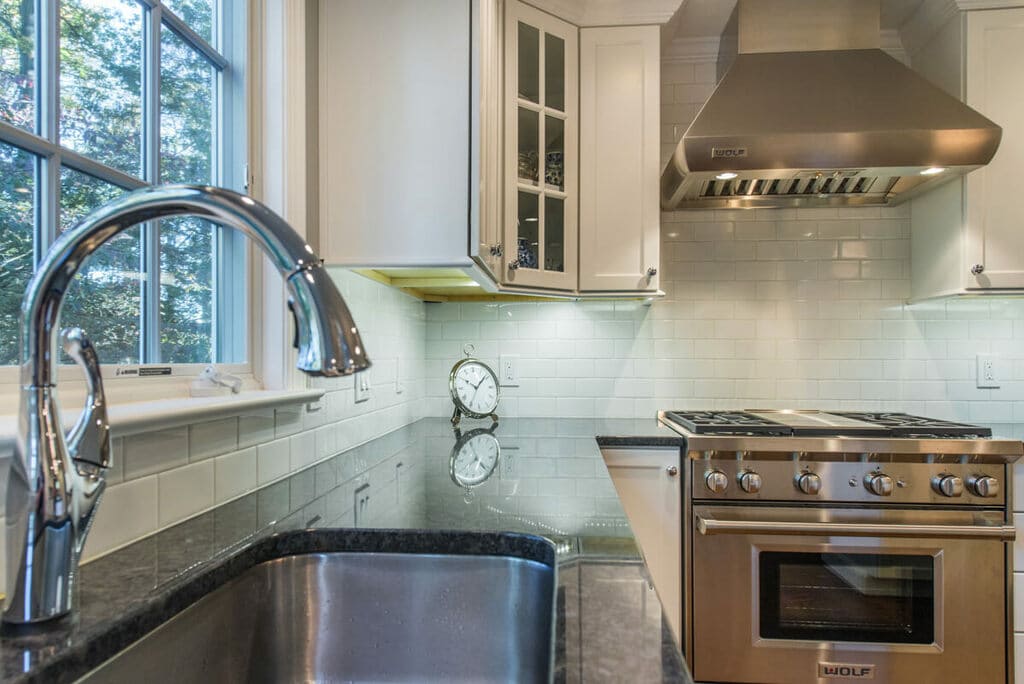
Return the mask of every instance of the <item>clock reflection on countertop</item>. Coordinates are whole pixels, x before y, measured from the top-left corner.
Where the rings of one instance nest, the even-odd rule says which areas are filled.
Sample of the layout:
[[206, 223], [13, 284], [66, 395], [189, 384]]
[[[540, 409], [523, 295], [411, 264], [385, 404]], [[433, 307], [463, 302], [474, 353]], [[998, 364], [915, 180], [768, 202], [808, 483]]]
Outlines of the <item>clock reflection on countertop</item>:
[[472, 357], [472, 345], [466, 345], [465, 349], [467, 357], [457, 362], [450, 371], [449, 388], [454, 407], [453, 415], [451, 421], [453, 425], [458, 426], [463, 415], [473, 418], [491, 418], [495, 423], [499, 420], [496, 411], [500, 395], [497, 376], [487, 364]]
[[494, 433], [497, 427], [497, 422], [487, 428], [477, 428], [464, 433], [457, 427], [454, 431], [456, 440], [451, 452], [449, 465], [451, 479], [455, 484], [468, 490], [478, 486], [495, 474], [501, 451], [500, 443]]

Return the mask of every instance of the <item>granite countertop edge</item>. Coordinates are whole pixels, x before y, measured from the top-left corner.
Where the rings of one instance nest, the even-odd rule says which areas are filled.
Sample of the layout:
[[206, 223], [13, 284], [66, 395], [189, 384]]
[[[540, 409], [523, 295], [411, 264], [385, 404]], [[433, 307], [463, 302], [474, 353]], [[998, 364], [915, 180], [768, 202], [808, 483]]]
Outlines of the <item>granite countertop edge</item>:
[[[424, 544], [429, 543], [433, 551], [473, 555], [481, 553], [481, 549], [543, 561], [546, 551], [540, 548], [555, 541], [543, 535], [493, 529], [449, 529], [321, 528], [312, 529], [264, 531], [219, 549], [215, 555], [160, 585], [130, 604], [127, 609], [108, 620], [80, 628], [79, 638], [59, 645], [45, 632], [19, 634], [3, 633], [0, 640], [9, 658], [35, 651], [41, 658], [32, 668], [2, 680], [12, 682], [76, 681], [132, 644], [162, 625], [196, 601], [232, 579], [257, 562], [299, 553], [316, 552], [317, 545], [328, 539], [333, 550], [391, 551], [426, 552]], [[622, 433], [605, 435], [591, 434], [598, 446], [632, 446], [681, 447], [686, 441], [655, 421], [638, 421], [623, 431], [594, 420], [595, 432]], [[562, 569], [584, 561], [602, 562], [622, 560], [613, 553], [604, 558], [601, 553], [587, 554], [577, 549], [568, 553], [551, 551], [550, 564]], [[679, 681], [690, 682], [680, 655], [671, 656], [672, 645], [662, 643], [662, 662], [678, 661], [682, 669]], [[395, 433], [388, 433], [364, 445], [339, 453], [336, 457], [386, 439]], [[423, 419], [398, 430], [407, 429], [429, 419]], [[543, 428], [537, 437], [550, 437]]]

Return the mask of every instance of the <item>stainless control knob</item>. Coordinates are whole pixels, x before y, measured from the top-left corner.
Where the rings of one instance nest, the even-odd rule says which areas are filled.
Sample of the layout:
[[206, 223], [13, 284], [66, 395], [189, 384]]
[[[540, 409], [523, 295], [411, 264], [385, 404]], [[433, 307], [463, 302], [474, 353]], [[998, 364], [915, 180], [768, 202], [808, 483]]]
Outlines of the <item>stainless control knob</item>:
[[866, 475], [864, 483], [867, 489], [872, 493], [879, 496], [890, 496], [894, 488], [894, 480], [889, 476], [882, 473], [874, 473]]
[[998, 496], [1000, 489], [999, 479], [989, 476], [980, 476], [982, 477], [973, 478], [969, 481], [969, 485], [974, 494], [980, 497], [991, 498]]
[[960, 477], [953, 475], [940, 475], [933, 480], [933, 487], [937, 493], [946, 497], [958, 497], [962, 495], [964, 487], [963, 481]]
[[716, 494], [724, 493], [728, 487], [728, 478], [724, 472], [718, 470], [714, 470], [707, 473], [705, 477], [705, 484], [708, 490]]
[[747, 471], [739, 474], [737, 480], [740, 487], [745, 493], [756, 493], [760, 491], [762, 486], [762, 479], [759, 473], [751, 471]]
[[808, 472], [800, 474], [796, 477], [795, 482], [796, 487], [803, 493], [809, 495], [816, 495], [820, 492], [821, 486], [821, 479], [817, 474]]

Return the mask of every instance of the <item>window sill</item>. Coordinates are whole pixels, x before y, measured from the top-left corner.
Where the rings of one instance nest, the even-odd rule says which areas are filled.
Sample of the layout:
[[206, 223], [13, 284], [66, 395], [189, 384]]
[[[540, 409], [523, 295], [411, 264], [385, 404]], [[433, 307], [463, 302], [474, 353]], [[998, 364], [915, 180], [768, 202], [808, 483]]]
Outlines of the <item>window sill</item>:
[[[244, 391], [234, 395], [193, 398], [180, 398], [115, 404], [110, 406], [108, 416], [113, 436], [120, 437], [131, 434], [231, 416], [248, 410], [317, 401], [324, 394], [324, 390], [316, 389], [274, 391], [268, 390]], [[6, 456], [14, 442], [17, 430], [17, 415], [0, 414], [0, 456]], [[78, 412], [70, 411], [64, 414], [63, 421], [69, 428], [78, 417]]]

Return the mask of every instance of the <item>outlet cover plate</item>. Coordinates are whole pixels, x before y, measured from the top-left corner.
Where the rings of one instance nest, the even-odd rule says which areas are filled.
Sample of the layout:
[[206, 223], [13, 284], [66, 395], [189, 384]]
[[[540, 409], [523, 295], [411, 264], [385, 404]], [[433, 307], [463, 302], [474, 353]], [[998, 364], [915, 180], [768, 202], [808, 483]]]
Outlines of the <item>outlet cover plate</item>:
[[500, 386], [513, 387], [519, 386], [519, 355], [506, 354], [500, 356], [498, 373], [499, 383]]
[[990, 389], [999, 388], [1000, 384], [998, 376], [998, 366], [997, 355], [988, 353], [979, 353], [977, 356], [977, 365], [976, 384], [977, 388], [986, 388]]

